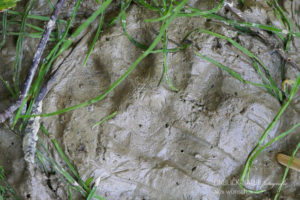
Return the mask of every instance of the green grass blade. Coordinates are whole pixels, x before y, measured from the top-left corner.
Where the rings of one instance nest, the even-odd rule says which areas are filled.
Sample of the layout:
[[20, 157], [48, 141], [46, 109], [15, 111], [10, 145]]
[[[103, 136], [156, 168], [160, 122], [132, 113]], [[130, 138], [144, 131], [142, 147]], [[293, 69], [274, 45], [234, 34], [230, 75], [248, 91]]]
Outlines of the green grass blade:
[[116, 111], [111, 114], [105, 117], [101, 120], [93, 125], [93, 128], [100, 125], [105, 122], [111, 119], [116, 116], [118, 112]]
[[[292, 37], [293, 28], [292, 24], [287, 16], [283, 10], [279, 5], [277, 1], [278, 0], [273, 0], [272, 2], [276, 9], [282, 17], [286, 23], [287, 25], [288, 32], [287, 36], [285, 40], [285, 51], [288, 52], [290, 48], [290, 45]], [[285, 80], [285, 73], [286, 69], [285, 68], [286, 63], [284, 60], [281, 65], [281, 74], [282, 80]]]
[[51, 9], [52, 12], [54, 9], [54, 5], [51, 0], [47, 0], [47, 2], [49, 6]]
[[123, 1], [121, 3], [121, 21], [124, 34], [128, 39], [131, 42], [136, 46], [144, 50], [145, 50], [149, 47], [148, 46], [141, 43], [135, 40], [127, 31], [127, 27], [126, 12], [126, 7], [127, 9], [131, 2], [131, 0], [127, 0], [127, 2]]
[[[185, 49], [191, 45], [189, 44], [185, 44], [176, 48], [168, 49], [166, 49], [167, 54], [168, 53], [175, 53]], [[151, 54], [162, 53], [163, 51], [163, 49], [156, 49], [158, 50], [153, 50], [152, 49]]]
[[17, 97], [17, 96], [8, 82], [3, 79], [1, 75], [0, 76], [0, 81], [3, 82], [3, 83], [6, 87], [13, 97], [15, 100]]
[[238, 73], [233, 71], [233, 70], [226, 66], [225, 66], [213, 59], [203, 55], [200, 53], [196, 51], [194, 51], [195, 54], [200, 57], [214, 64], [224, 70], [233, 77], [240, 81], [240, 82], [253, 85], [259, 87], [268, 88], [266, 89], [271, 89], [273, 88], [267, 85], [257, 83], [243, 79]]
[[167, 56], [167, 35], [166, 31], [165, 31], [162, 42], [163, 42], [163, 70], [164, 68], [162, 76], [163, 77], [165, 73], [165, 75], [167, 82], [168, 86], [172, 89], [170, 90], [177, 92], [178, 90], [172, 83], [169, 77], [168, 73]]
[[104, 11], [101, 15], [98, 28], [97, 27], [97, 31], [94, 37], [90, 47], [89, 49], [86, 57], [83, 64], [83, 67], [85, 67], [89, 58], [96, 43], [100, 35], [102, 29], [105, 13]]
[[273, 0], [273, 3], [275, 7], [279, 12], [282, 16], [284, 20], [287, 24], [288, 32], [289, 32], [287, 37], [285, 46], [286, 50], [289, 50], [290, 42], [291, 42], [291, 38], [293, 30], [293, 28], [292, 24], [287, 16], [283, 10], [279, 5], [277, 1], [278, 0]]
[[[41, 141], [39, 139], [39, 143], [43, 150], [44, 151], [45, 151], [48, 156], [49, 157], [44, 156], [42, 157], [48, 161], [46, 162], [48, 162], [53, 165], [55, 171], [63, 177], [66, 181], [72, 185], [76, 185], [76, 183], [77, 183], [73, 177], [58, 164], [52, 156], [48, 149], [46, 148], [45, 144]], [[38, 154], [44, 155], [38, 150], [36, 151], [40, 153]], [[82, 188], [82, 193], [84, 193]]]
[[106, 199], [96, 194], [95, 193], [94, 197], [99, 200], [106, 200]]
[[151, 23], [156, 22], [157, 22], [165, 20], [171, 15], [171, 12], [170, 12], [172, 9], [173, 5], [171, 4], [168, 9], [167, 14], [164, 15], [158, 18], [152, 19], [146, 19], [143, 21], [148, 22], [153, 22]]
[[48, 162], [53, 168], [58, 175], [61, 180], [65, 182], [69, 185], [72, 185], [73, 190], [74, 189], [84, 196], [86, 195], [86, 193], [84, 189], [76, 182], [74, 178], [57, 163], [49, 151], [46, 147], [44, 143], [40, 140], [38, 140], [40, 148], [42, 148], [42, 150], [48, 155], [44, 155], [40, 150], [37, 150], [37, 154], [38, 152], [42, 157], [42, 159]]
[[300, 29], [300, 27], [299, 20], [295, 19], [297, 18], [297, 16], [296, 12], [297, 6], [296, 7], [297, 0], [292, 0], [292, 17], [295, 24], [299, 31]]
[[[10, 185], [6, 179], [5, 171], [3, 167], [1, 165], [0, 167], [0, 194], [1, 198], [5, 199], [4, 200], [8, 199], [6, 197], [6, 195], [12, 196], [10, 197], [14, 199], [15, 200], [19, 200], [19, 198], [16, 193], [12, 186]], [[3, 198], [2, 196], [3, 194]]]
[[169, 17], [170, 13], [167, 15], [166, 15], [153, 19], [147, 19], [143, 20], [146, 22], [152, 22], [150, 23], [162, 21]]
[[244, 5], [244, 0], [239, 0], [239, 2], [243, 7]]
[[[30, 14], [26, 17], [29, 19], [33, 19], [43, 21], [47, 21], [47, 23], [50, 19], [50, 17], [44, 16], [32, 15]], [[23, 13], [21, 13], [17, 11], [11, 10], [7, 10], [8, 14], [19, 16], [23, 16]], [[68, 23], [64, 20], [61, 20], [59, 19], [57, 20], [61, 23], [66, 23], [64, 24]]]
[[145, 1], [143, 0], [134, 0], [134, 2], [143, 6], [153, 11], [160, 12], [161, 12], [161, 9], [160, 9], [156, 7], [151, 5]]
[[280, 101], [281, 92], [276, 85], [274, 81], [270, 75], [268, 70], [267, 68], [261, 60], [251, 52], [238, 43], [232, 39], [223, 35], [213, 32], [203, 29], [200, 28], [193, 31], [192, 31], [186, 35], [184, 40], [191, 34], [194, 32], [200, 32], [208, 34], [216, 37], [222, 39], [226, 40], [231, 43], [231, 44], [237, 48], [243, 53], [249, 57], [254, 60], [261, 65], [264, 70], [265, 74], [265, 75], [262, 73], [258, 65], [253, 65], [255, 69], [260, 76], [264, 83], [270, 82], [267, 84], [274, 89], [274, 93], [270, 93], [273, 94], [271, 95], [276, 94], [276, 96]]
[[190, 14], [194, 13], [192, 14], [196, 14], [193, 16], [200, 16], [212, 14], [218, 12], [223, 6], [224, 0], [221, 0], [216, 7], [217, 8], [210, 9], [212, 10], [205, 11], [199, 10], [201, 9], [194, 8], [190, 8], [190, 11], [193, 13], [190, 13]]
[[300, 142], [299, 142], [296, 147], [294, 151], [293, 151], [287, 166], [285, 170], [284, 174], [282, 178], [281, 183], [278, 189], [274, 198], [274, 200], [277, 200], [280, 194], [282, 188], [285, 182], [290, 166], [292, 163], [294, 158], [300, 147]]
[[122, 11], [125, 10], [126, 11], [130, 5], [130, 3], [126, 3], [125, 6], [126, 4], [125, 8], [122, 8], [122, 3], [121, 6], [121, 10], [118, 14], [117, 16], [113, 17], [113, 20], [112, 18], [108, 24], [108, 27], [110, 27], [117, 23], [119, 21], [120, 21], [122, 15]]
[[199, 9], [195, 8], [189, 7], [189, 11], [184, 13], [183, 12], [178, 14], [178, 17], [189, 17], [202, 16], [206, 16], [217, 12], [222, 8], [224, 1], [225, 0], [221, 0], [217, 6], [217, 7], [207, 11], [203, 11]]
[[[57, 139], [51, 139], [51, 141], [58, 153], [67, 165], [70, 170], [76, 178], [82, 187], [87, 191], [89, 191], [89, 189], [84, 183], [84, 182], [80, 177], [77, 171], [73, 165], [71, 163], [67, 157], [64, 153], [63, 151], [56, 140]], [[49, 137], [50, 134], [48, 132], [42, 125], [40, 128], [43, 133]]]
[[[8, 36], [20, 36], [22, 35], [24, 37], [28, 37], [32, 38], [41, 39], [42, 37], [42, 32], [30, 33], [24, 32], [26, 33], [14, 32], [10, 32], [10, 31], [5, 34]], [[49, 38], [49, 41], [57, 41], [57, 39], [56, 38], [52, 36], [52, 37]], [[1, 31], [0, 31], [1, 34], [3, 32]]]
[[6, 41], [7, 25], [7, 11], [4, 11], [2, 15], [2, 40], [0, 44], [0, 49], [5, 45]]
[[73, 196], [72, 187], [69, 183], [68, 186], [68, 198], [69, 200], [73, 200]]
[[[276, 86], [272, 86], [265, 77], [258, 64], [256, 60], [254, 59], [250, 59], [252, 60], [252, 64], [254, 67], [254, 68], [258, 74], [261, 78], [264, 84], [267, 85], [271, 86], [273, 88], [271, 89], [267, 88], [268, 92], [275, 97], [277, 97], [279, 101], [281, 102], [282, 100], [282, 93], [280, 92], [278, 92], [278, 97], [274, 92], [274, 91], [279, 90]], [[273, 85], [275, 85], [275, 84], [272, 80]]]
[[[243, 28], [255, 28], [263, 30], [272, 32], [277, 35], [277, 36], [283, 40], [284, 40], [284, 35], [288, 34], [289, 33], [296, 37], [300, 37], [300, 33], [298, 32], [293, 32], [295, 31], [288, 32], [287, 30], [275, 27], [274, 26], [261, 24], [249, 22], [241, 22], [233, 20], [227, 19], [223, 17], [216, 14], [208, 14], [206, 15], [200, 15], [203, 17], [214, 20], [218, 21], [222, 21], [224, 24], [231, 25], [240, 29]], [[180, 13], [179, 16], [182, 17], [189, 17], [190, 13]]]
[[94, 198], [95, 194], [96, 191], [99, 185], [100, 178], [97, 178], [94, 185], [92, 189], [88, 195], [86, 199], [88, 200], [92, 200]]
[[12, 126], [12, 129], [14, 129], [16, 124], [17, 124], [17, 122], [19, 118], [19, 116], [21, 116], [22, 111], [29, 98], [29, 96], [25, 97], [25, 98], [21, 104], [20, 107], [16, 113]]
[[88, 178], [85, 182], [85, 186], [86, 184], [88, 186], [94, 179], [94, 177], [92, 177]]
[[39, 162], [41, 163], [43, 170], [48, 177], [49, 173], [45, 163], [43, 157], [42, 153], [40, 151], [36, 151], [36, 155]]
[[285, 26], [284, 21], [279, 11], [278, 12], [278, 8], [277, 10], [273, 5], [274, 5], [273, 0], [268, 0], [266, 1], [269, 6], [271, 7], [274, 12], [275, 15], [279, 21], [283, 28]]

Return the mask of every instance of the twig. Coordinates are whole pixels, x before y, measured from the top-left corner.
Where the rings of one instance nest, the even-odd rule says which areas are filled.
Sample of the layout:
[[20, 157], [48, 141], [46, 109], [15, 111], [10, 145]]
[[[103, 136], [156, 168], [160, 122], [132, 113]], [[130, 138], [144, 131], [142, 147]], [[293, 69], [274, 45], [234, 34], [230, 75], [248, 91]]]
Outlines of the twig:
[[[34, 162], [36, 150], [36, 143], [38, 139], [37, 134], [40, 128], [40, 118], [42, 118], [38, 116], [36, 117], [29, 118], [24, 132], [23, 145], [24, 158], [30, 167]], [[42, 102], [48, 93], [54, 86], [57, 81], [58, 80], [56, 80], [59, 75], [63, 73], [61, 66], [61, 65], [51, 73], [48, 80], [44, 83], [38, 94], [38, 95], [35, 100], [31, 113], [33, 115], [38, 115], [42, 113]]]
[[224, 3], [226, 9], [227, 9], [233, 13], [235, 15], [242, 21], [246, 21], [246, 20], [242, 12], [239, 11], [241, 10], [236, 9], [238, 8], [233, 7], [233, 2], [231, 1], [227, 2], [229, 1], [225, 1], [225, 5]]
[[294, 68], [298, 70], [299, 71], [300, 71], [300, 67], [293, 61], [291, 57], [289, 57], [283, 49], [277, 49], [276, 52], [288, 63]]
[[[38, 133], [40, 126], [40, 117], [33, 117], [35, 118], [30, 118], [28, 121], [28, 123], [25, 129], [25, 132], [23, 140], [23, 146], [24, 158], [27, 163], [34, 163], [35, 154], [36, 150], [36, 143], [38, 139], [37, 133]], [[40, 101], [37, 105], [35, 104], [32, 110], [32, 113], [36, 114], [40, 114], [42, 111], [42, 101]]]
[[34, 56], [33, 61], [28, 74], [21, 93], [17, 101], [4, 111], [4, 112], [0, 113], [0, 123], [2, 123], [7, 119], [13, 115], [14, 111], [16, 111], [20, 106], [23, 101], [28, 94], [31, 85], [36, 71], [40, 61], [42, 55], [45, 48], [51, 32], [54, 27], [55, 24], [58, 16], [58, 14], [62, 7], [65, 1], [66, 0], [58, 0], [58, 1], [47, 25], [45, 29], [44, 33], [40, 42], [37, 50]]
[[[35, 118], [30, 118], [27, 125], [25, 129], [25, 132], [23, 140], [23, 146], [24, 158], [26, 162], [30, 163], [34, 163], [35, 154], [36, 150], [36, 143], [38, 139], [37, 134], [39, 130], [40, 126], [40, 117], [33, 117]], [[34, 105], [32, 109], [32, 113], [33, 115], [37, 115], [41, 113], [42, 111], [42, 101], [47, 94], [53, 86], [54, 85], [54, 81], [56, 77], [58, 70], [54, 70], [56, 71], [51, 75], [49, 79], [43, 86], [38, 95], [38, 96], [35, 101]]]
[[[28, 163], [30, 167], [34, 162], [36, 150], [36, 143], [38, 139], [38, 138], [37, 134], [40, 128], [40, 117], [38, 116], [39, 117], [34, 117], [29, 119], [24, 132], [23, 145], [24, 158], [27, 163]], [[42, 102], [45, 97], [55, 84], [56, 80], [57, 77], [60, 72], [59, 68], [57, 68], [50, 76], [48, 80], [44, 83], [34, 103], [31, 114], [36, 115], [37, 115], [41, 114], [42, 110]]]
[[[250, 32], [251, 30], [252, 34], [254, 34], [258, 36], [260, 38], [268, 45], [270, 45], [276, 48], [278, 48], [279, 44], [278, 44], [273, 40], [271, 38], [267, 32], [266, 31], [254, 28], [250, 28]], [[225, 8], [228, 10], [236, 16], [237, 16], [238, 19], [245, 22], [247, 22], [250, 20], [247, 20], [246, 16], [238, 9], [234, 7], [232, 1], [231, 3], [227, 2], [226, 1]]]

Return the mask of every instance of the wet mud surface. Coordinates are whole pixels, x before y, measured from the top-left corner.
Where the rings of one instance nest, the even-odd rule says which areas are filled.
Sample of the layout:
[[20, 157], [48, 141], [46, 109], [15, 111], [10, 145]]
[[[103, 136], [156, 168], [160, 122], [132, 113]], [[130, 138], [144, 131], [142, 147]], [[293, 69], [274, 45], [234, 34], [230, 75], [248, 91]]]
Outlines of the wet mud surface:
[[[161, 54], [151, 54], [133, 71], [125, 81], [103, 100], [87, 107], [59, 115], [42, 119], [43, 125], [57, 140], [84, 180], [92, 176], [101, 178], [97, 193], [109, 200], [120, 199], [194, 199], [216, 200], [253, 199], [268, 199], [274, 196], [284, 171], [275, 158], [277, 153], [282, 152], [290, 155], [300, 137], [299, 128], [291, 135], [268, 148], [255, 161], [248, 187], [255, 189], [263, 188], [269, 191], [260, 195], [245, 194], [238, 186], [238, 180], [248, 155], [256, 145], [261, 135], [280, 109], [280, 103], [264, 89], [242, 83], [214, 65], [196, 56], [190, 47], [180, 52], [168, 54], [169, 75], [173, 85], [180, 90], [174, 93], [168, 86], [165, 80], [158, 86], [163, 68], [163, 59]], [[97, 43], [86, 67], [81, 67], [97, 26], [95, 22], [71, 51], [58, 58], [53, 67], [63, 66], [64, 71], [58, 78], [57, 83], [47, 96], [43, 102], [43, 113], [48, 113], [86, 101], [102, 93], [126, 71], [143, 51], [132, 44], [123, 33], [121, 24], [105, 29]], [[244, 34], [224, 25], [215, 23], [199, 18], [177, 18], [168, 29], [169, 48], [177, 47], [172, 41], [180, 43], [185, 34], [196, 28], [205, 28], [233, 38], [263, 60], [279, 86], [280, 84], [280, 56], [271, 52], [275, 50], [256, 37]], [[202, 33], [194, 33], [191, 38], [203, 54], [211, 57], [239, 73], [246, 79], [261, 84], [261, 80], [253, 68], [250, 60], [227, 42]], [[13, 133], [5, 124], [0, 127], [0, 163], [7, 171], [8, 180], [24, 199], [28, 199], [27, 182], [20, 137]], [[142, 19], [153, 17], [151, 12], [134, 4], [127, 10], [128, 32], [138, 41], [148, 44], [154, 39], [159, 29], [158, 24], [145, 23]], [[66, 199], [65, 186], [55, 175], [48, 177], [37, 169], [35, 176], [32, 180], [40, 192], [35, 194], [31, 193], [29, 199]], [[269, 20], [274, 24], [279, 23], [271, 10], [266, 10], [264, 1], [249, 1], [244, 11], [251, 21], [266, 24]], [[299, 121], [299, 108], [300, 94], [298, 93], [292, 104], [269, 135], [269, 139], [287, 130]], [[0, 52], [0, 72], [8, 81], [12, 76], [11, 67], [14, 59], [15, 41], [10, 39], [7, 44]], [[299, 173], [291, 170], [281, 195], [283, 199], [300, 199]], [[24, 66], [28, 66], [38, 41], [26, 38]], [[11, 99], [5, 87], [0, 85], [0, 111], [8, 106]], [[294, 38], [291, 47], [291, 56], [296, 62], [300, 61], [299, 53], [300, 43], [299, 38]], [[206, 10], [215, 7], [214, 1], [191, 1], [190, 5]], [[92, 127], [96, 122], [115, 111], [119, 112], [115, 117], [97, 127]], [[88, 16], [94, 9], [88, 1], [84, 3], [81, 16]], [[287, 77], [294, 80], [299, 72], [292, 68], [287, 68]], [[42, 12], [45, 2], [40, 0], [35, 11]], [[117, 12], [119, 5], [117, 1], [109, 13]], [[220, 13], [231, 18], [231, 14], [222, 9]], [[61, 15], [68, 16], [70, 11], [66, 9]], [[285, 3], [285, 7], [288, 12], [290, 4]]]

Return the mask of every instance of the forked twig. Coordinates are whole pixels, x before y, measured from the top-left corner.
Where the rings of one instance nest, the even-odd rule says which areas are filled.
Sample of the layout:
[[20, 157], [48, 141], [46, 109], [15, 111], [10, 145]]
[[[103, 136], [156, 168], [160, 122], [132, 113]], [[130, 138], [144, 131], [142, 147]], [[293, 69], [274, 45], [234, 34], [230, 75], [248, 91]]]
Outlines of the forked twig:
[[58, 0], [58, 1], [47, 25], [43, 34], [42, 38], [40, 42], [37, 50], [34, 56], [32, 64], [29, 71], [22, 90], [20, 95], [17, 101], [14, 103], [8, 108], [1, 113], [0, 114], [0, 123], [2, 123], [7, 119], [12, 116], [14, 112], [18, 109], [28, 94], [31, 85], [36, 71], [38, 67], [40, 60], [46, 46], [47, 42], [56, 22], [58, 15], [58, 14], [62, 7], [65, 1], [66, 0]]

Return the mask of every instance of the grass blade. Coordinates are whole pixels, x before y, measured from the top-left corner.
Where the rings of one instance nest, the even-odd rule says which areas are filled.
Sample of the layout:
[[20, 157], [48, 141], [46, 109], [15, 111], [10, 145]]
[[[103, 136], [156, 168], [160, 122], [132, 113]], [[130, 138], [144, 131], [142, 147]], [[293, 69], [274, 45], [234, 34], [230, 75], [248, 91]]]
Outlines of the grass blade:
[[69, 200], [73, 200], [73, 196], [72, 187], [69, 183], [68, 186], [68, 198]]
[[87, 200], [92, 200], [94, 198], [95, 194], [96, 191], [99, 185], [100, 179], [100, 177], [96, 179], [95, 182], [95, 183], [87, 198]]
[[294, 158], [300, 147], [300, 142], [299, 142], [294, 151], [293, 151], [287, 166], [285, 170], [284, 174], [282, 178], [281, 183], [278, 189], [274, 198], [274, 200], [277, 200], [281, 191], [282, 188], [285, 182], [290, 166], [292, 163]]
[[90, 47], [89, 49], [86, 57], [83, 64], [83, 67], [85, 67], [88, 60], [91, 54], [96, 42], [98, 39], [100, 35], [102, 29], [105, 13], [104, 11], [101, 15], [98, 28], [97, 27], [97, 31], [94, 37]]
[[2, 40], [0, 44], [0, 49], [4, 46], [6, 42], [7, 26], [7, 11], [4, 11], [2, 17]]
[[172, 83], [169, 77], [168, 73], [167, 56], [167, 35], [166, 30], [163, 37], [163, 65], [163, 70], [162, 77], [163, 77], [165, 73], [165, 75], [167, 82], [168, 86], [172, 89], [170, 90], [177, 92], [178, 90]]
[[[29, 19], [33, 19], [43, 21], [49, 21], [50, 19], [50, 17], [45, 16], [41, 16], [28, 14], [27, 17]], [[8, 14], [10, 14], [18, 16], [23, 16], [23, 13], [21, 13], [17, 11], [11, 10], [7, 10]], [[64, 20], [61, 20], [59, 19], [57, 20], [61, 23], [66, 23], [64, 24], [68, 23]]]
[[[255, 61], [253, 66], [256, 71], [260, 76], [264, 83], [268, 85], [272, 88], [273, 88], [273, 92], [271, 91], [270, 91], [272, 95], [276, 97], [280, 100], [281, 100], [282, 93], [281, 92], [276, 85], [274, 81], [270, 75], [268, 70], [267, 68], [261, 60], [251, 52], [238, 43], [232, 39], [223, 35], [213, 32], [203, 29], [199, 28], [192, 31], [186, 35], [184, 40], [189, 37], [189, 35], [193, 33], [194, 32], [200, 32], [208, 34], [216, 37], [222, 39], [226, 40], [231, 43], [231, 44], [237, 48], [243, 53]], [[264, 75], [260, 68], [255, 62], [259, 63], [262, 67], [264, 70], [265, 74]]]
[[93, 125], [93, 128], [100, 125], [106, 121], [111, 119], [116, 116], [118, 112], [116, 111], [111, 114], [107, 116], [98, 122]]
[[129, 6], [131, 4], [131, 0], [127, 0], [127, 2], [123, 1], [121, 3], [121, 19], [123, 31], [125, 35], [128, 39], [131, 42], [136, 46], [142, 49], [146, 50], [148, 47], [148, 46], [141, 43], [135, 40], [127, 31], [127, 25], [126, 14], [126, 10]]
[[[77, 180], [86, 191], [89, 191], [89, 188], [85, 185], [83, 180], [80, 177], [77, 171], [66, 156], [56, 140], [55, 139], [51, 139], [51, 141], [58, 153], [67, 165], [68, 167], [76, 178]], [[40, 128], [45, 135], [49, 137], [50, 135], [46, 129], [42, 126]]]
[[1, 75], [0, 74], [0, 79], [4, 84], [13, 97], [14, 98], [15, 98], [16, 100], [17, 96], [10, 85], [9, 84], [8, 82], [3, 79]]
[[217, 12], [222, 8], [224, 1], [225, 0], [221, 0], [218, 4], [216, 8], [206, 11], [202, 11], [202, 10], [195, 8], [193, 8], [189, 7], [189, 11], [188, 11], [184, 13], [182, 12], [178, 14], [178, 17], [187, 17], [204, 16], [209, 15]]
[[224, 70], [228, 73], [233, 77], [240, 81], [240, 82], [253, 85], [258, 87], [262, 87], [268, 89], [274, 89], [270, 86], [266, 85], [257, 83], [243, 79], [239, 74], [235, 72], [231, 69], [229, 67], [225, 66], [213, 59], [205, 56], [200, 53], [196, 51], [194, 51], [195, 54], [200, 57], [214, 64]]

